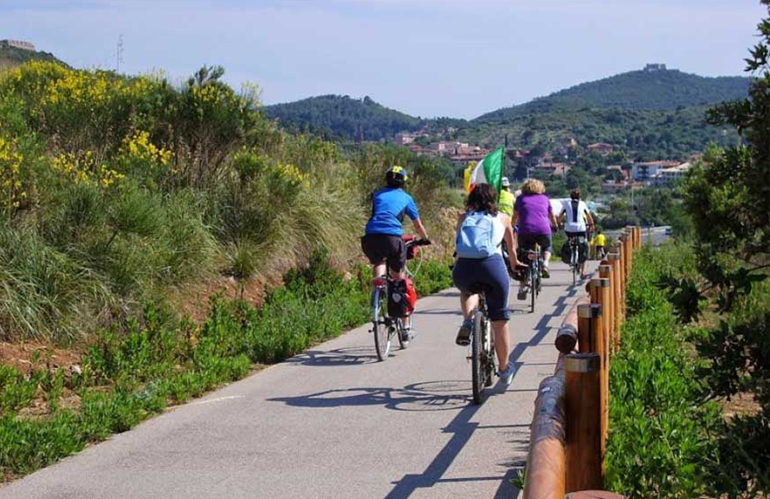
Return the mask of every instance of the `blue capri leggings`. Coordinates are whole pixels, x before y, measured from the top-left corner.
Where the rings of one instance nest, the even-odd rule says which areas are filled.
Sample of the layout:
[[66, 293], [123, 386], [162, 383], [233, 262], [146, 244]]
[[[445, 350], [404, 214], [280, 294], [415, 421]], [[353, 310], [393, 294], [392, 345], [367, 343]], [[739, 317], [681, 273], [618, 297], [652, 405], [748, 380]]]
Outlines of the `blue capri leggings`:
[[456, 287], [465, 293], [477, 293], [481, 290], [485, 292], [489, 317], [491, 321], [509, 320], [510, 314], [508, 306], [509, 280], [507, 270], [502, 257], [496, 254], [484, 259], [458, 259], [453, 271], [453, 280]]

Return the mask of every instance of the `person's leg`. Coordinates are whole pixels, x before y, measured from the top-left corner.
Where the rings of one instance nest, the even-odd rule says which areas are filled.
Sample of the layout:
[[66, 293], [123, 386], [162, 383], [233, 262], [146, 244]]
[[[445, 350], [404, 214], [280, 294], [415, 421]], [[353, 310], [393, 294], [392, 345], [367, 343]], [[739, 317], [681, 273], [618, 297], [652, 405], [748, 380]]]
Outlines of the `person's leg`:
[[385, 262], [381, 262], [383, 263], [372, 265], [373, 271], [373, 277], [377, 277], [384, 276], [386, 272], [386, 267]]
[[478, 294], [472, 294], [461, 292], [460, 299], [461, 304], [461, 308], [463, 315], [464, 319], [469, 319], [474, 311], [478, 306]]
[[499, 370], [502, 371], [508, 371], [508, 360], [511, 344], [509, 331], [508, 320], [492, 321], [492, 328], [494, 332], [495, 344], [495, 348], [498, 360]]
[[395, 280], [405, 279], [406, 247], [404, 242], [401, 237], [395, 236], [390, 236], [388, 240], [388, 254], [387, 259], [390, 270], [390, 277]]
[[508, 304], [509, 280], [503, 263], [500, 259], [492, 257], [485, 263], [484, 274], [485, 282], [489, 284], [490, 289], [486, 294], [488, 313], [495, 336], [495, 348], [498, 359], [500, 373], [506, 384], [510, 383], [512, 373], [509, 369], [508, 357], [510, 349], [510, 341], [508, 323], [510, 316]]
[[539, 238], [538, 244], [542, 247], [543, 262], [543, 267], [542, 271], [545, 278], [549, 278], [550, 276], [549, 264], [552, 251], [552, 236], [548, 235], [544, 235]]

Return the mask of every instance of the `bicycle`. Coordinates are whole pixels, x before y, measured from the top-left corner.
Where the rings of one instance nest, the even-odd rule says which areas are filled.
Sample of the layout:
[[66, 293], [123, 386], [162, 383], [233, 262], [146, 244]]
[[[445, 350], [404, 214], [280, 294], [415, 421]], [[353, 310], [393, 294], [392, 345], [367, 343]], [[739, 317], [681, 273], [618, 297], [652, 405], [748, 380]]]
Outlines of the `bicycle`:
[[[386, 265], [386, 272], [384, 276], [377, 277], [372, 280], [373, 288], [371, 303], [372, 311], [372, 322], [373, 326], [371, 332], [373, 333], [376, 353], [379, 361], [385, 361], [388, 357], [394, 335], [397, 335], [401, 349], [406, 349], [411, 339], [412, 314], [405, 317], [394, 317], [389, 314], [386, 306], [389, 302], [388, 295], [391, 284], [396, 281], [390, 277], [390, 270]], [[413, 236], [403, 236], [407, 251], [407, 261], [415, 257], [417, 247], [431, 244], [430, 240], [417, 239]], [[420, 268], [422, 261], [422, 255], [420, 261], [413, 272], [405, 265], [405, 270], [408, 277], [413, 278]]]
[[470, 342], [470, 355], [472, 374], [472, 384], [473, 402], [478, 405], [483, 402], [485, 389], [493, 384], [496, 367], [494, 345], [494, 336], [491, 330], [491, 322], [488, 317], [486, 299], [483, 287], [477, 290], [479, 297], [479, 304], [472, 316], [473, 320]]
[[577, 282], [577, 276], [580, 275], [581, 280], [583, 277], [581, 270], [582, 263], [580, 256], [580, 247], [585, 244], [586, 240], [584, 236], [568, 234], [570, 251], [570, 268], [572, 273], [573, 283], [573, 287]]
[[530, 262], [528, 266], [528, 277], [530, 293], [530, 303], [531, 313], [534, 313], [537, 296], [541, 291], [542, 279], [542, 270], [544, 263], [542, 253], [539, 244], [536, 243], [534, 249], [528, 250], [526, 254], [527, 258]]

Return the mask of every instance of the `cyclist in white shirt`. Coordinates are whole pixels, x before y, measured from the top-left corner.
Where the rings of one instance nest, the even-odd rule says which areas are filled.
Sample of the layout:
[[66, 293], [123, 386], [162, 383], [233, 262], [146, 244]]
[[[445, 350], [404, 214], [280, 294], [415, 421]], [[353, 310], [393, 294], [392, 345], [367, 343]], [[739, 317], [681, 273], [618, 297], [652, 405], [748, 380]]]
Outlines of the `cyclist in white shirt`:
[[[586, 203], [580, 199], [581, 195], [580, 188], [575, 188], [570, 193], [570, 201], [564, 204], [565, 209], [560, 217], [560, 221], [564, 221], [564, 226], [565, 234], [570, 238], [575, 237], [582, 238], [585, 242], [588, 228], [593, 230], [594, 222]], [[580, 268], [581, 278], [585, 278], [585, 259], [581, 259]]]

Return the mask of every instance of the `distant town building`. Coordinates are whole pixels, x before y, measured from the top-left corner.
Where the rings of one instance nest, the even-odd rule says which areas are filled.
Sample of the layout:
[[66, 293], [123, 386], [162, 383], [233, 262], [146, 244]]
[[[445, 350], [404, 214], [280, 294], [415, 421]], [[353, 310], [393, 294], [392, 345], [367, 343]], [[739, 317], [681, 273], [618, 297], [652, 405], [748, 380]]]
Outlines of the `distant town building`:
[[661, 160], [663, 161], [656, 161], [636, 163], [632, 165], [632, 177], [634, 181], [649, 183], [654, 176], [657, 175], [658, 171], [667, 168], [677, 166], [681, 163], [677, 161]]
[[398, 145], [404, 145], [409, 144], [415, 141], [417, 135], [410, 133], [397, 133], [395, 136], [395, 143]]
[[687, 173], [692, 167], [691, 163], [687, 162], [676, 166], [660, 169], [652, 178], [653, 184], [657, 186], [669, 185], [684, 178]]
[[22, 49], [26, 50], [35, 51], [35, 47], [32, 43], [24, 41], [7, 39], [2, 39], [4, 40], [0, 40], [0, 45], [4, 45]]
[[656, 63], [650, 63], [645, 66], [644, 70], [645, 72], [666, 71], [667, 69], [666, 64]]
[[618, 172], [619, 176], [622, 181], [627, 181], [631, 179], [631, 170], [624, 170], [621, 165], [607, 165], [607, 170], [611, 172]]
[[587, 146], [586, 149], [590, 152], [596, 152], [603, 156], [607, 156], [611, 154], [614, 150], [614, 146], [610, 144], [606, 143], [595, 143]]

